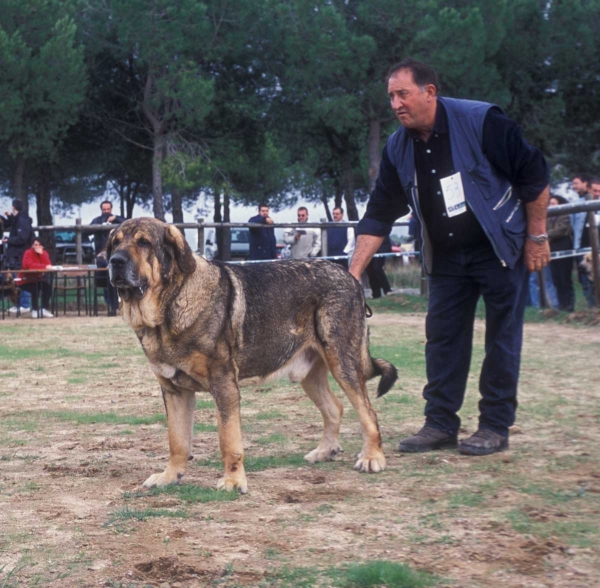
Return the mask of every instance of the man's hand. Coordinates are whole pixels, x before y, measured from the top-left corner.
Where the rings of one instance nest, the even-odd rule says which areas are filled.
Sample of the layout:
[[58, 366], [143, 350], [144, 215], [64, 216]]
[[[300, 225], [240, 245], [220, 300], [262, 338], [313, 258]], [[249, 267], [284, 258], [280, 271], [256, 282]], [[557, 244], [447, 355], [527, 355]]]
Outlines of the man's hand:
[[526, 239], [524, 251], [524, 256], [527, 267], [530, 272], [541, 271], [550, 261], [550, 250], [549, 243], [538, 244], [530, 239]]
[[267, 224], [274, 224], [274, 222], [270, 217], [266, 217], [265, 219]]
[[116, 218], [115, 215], [110, 215], [112, 216], [108, 217], [107, 222], [112, 224], [115, 219]]

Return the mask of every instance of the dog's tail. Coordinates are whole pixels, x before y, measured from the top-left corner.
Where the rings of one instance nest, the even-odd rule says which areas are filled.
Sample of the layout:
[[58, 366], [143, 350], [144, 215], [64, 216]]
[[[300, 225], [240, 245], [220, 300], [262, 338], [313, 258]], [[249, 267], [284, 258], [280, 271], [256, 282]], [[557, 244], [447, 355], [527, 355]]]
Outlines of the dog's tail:
[[383, 359], [373, 358], [371, 356], [372, 368], [372, 377], [381, 376], [377, 391], [377, 398], [381, 397], [389, 391], [396, 381], [398, 377], [398, 373], [396, 367], [389, 362]]

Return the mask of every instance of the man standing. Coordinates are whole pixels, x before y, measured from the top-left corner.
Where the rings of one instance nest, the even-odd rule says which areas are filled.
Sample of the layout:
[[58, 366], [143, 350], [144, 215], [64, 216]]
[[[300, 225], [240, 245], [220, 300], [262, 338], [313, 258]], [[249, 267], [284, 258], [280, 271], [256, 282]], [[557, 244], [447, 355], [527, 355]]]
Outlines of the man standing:
[[[587, 212], [580, 212], [571, 214], [571, 222], [573, 229], [573, 245], [574, 249], [579, 249], [583, 247], [589, 247], [589, 227], [586, 223], [588, 214]], [[592, 281], [586, 272], [580, 266], [583, 259], [583, 255], [575, 256], [575, 263], [577, 268], [579, 281], [582, 287], [583, 292], [589, 307], [595, 306], [594, 286]], [[579, 174], [573, 177], [572, 183], [572, 187], [579, 197], [575, 202], [585, 202], [593, 197], [590, 193], [590, 181], [588, 176], [584, 174]]]
[[274, 221], [269, 217], [269, 206], [261, 202], [258, 207], [259, 214], [250, 218], [247, 222], [257, 224], [268, 225], [272, 226], [262, 228], [250, 227], [249, 232], [249, 260], [271, 260], [276, 259], [276, 243], [273, 225]]
[[[90, 224], [94, 225], [117, 224], [121, 224], [125, 219], [117, 215], [113, 215], [112, 210], [112, 203], [106, 200], [101, 203], [101, 215], [93, 219]], [[99, 231], [94, 233], [94, 244], [96, 256], [97, 256], [105, 249], [109, 237], [110, 231], [106, 230], [107, 231]]]
[[[309, 257], [316, 257], [321, 249], [321, 238], [319, 229], [307, 228], [290, 228], [285, 230], [284, 235], [284, 242], [291, 245], [291, 257], [294, 259], [303, 259]], [[306, 207], [300, 207], [297, 211], [297, 215], [298, 223], [304, 223], [308, 222], [308, 211]]]
[[[26, 250], [30, 247], [33, 242], [34, 234], [32, 226], [32, 220], [24, 210], [25, 206], [24, 202], [20, 199], [14, 199], [12, 202], [12, 213], [6, 211], [3, 220], [5, 227], [10, 229], [9, 238], [3, 238], [2, 241], [7, 249], [8, 269], [13, 270], [21, 269], [23, 256]], [[18, 306], [9, 309], [10, 313], [22, 313], [30, 311], [30, 294], [22, 290]]]
[[421, 238], [422, 262], [429, 279], [430, 296], [426, 327], [426, 348], [425, 425], [416, 435], [400, 441], [399, 451], [416, 452], [457, 446], [460, 420], [457, 414], [464, 398], [471, 357], [475, 310], [480, 295], [486, 304], [486, 353], [480, 376], [479, 430], [458, 445], [461, 454], [486, 455], [508, 448], [509, 429], [515, 419], [524, 309], [527, 297], [527, 271], [541, 270], [551, 259], [546, 232], [546, 212], [549, 195], [547, 166], [542, 154], [523, 139], [519, 127], [493, 104], [438, 97], [439, 84], [436, 72], [427, 65], [410, 59], [393, 66], [388, 77], [388, 93], [392, 108], [402, 126], [389, 138], [382, 157], [379, 175], [366, 212], [357, 229], [358, 241], [349, 271], [358, 279], [396, 219], [408, 213], [411, 204]]
[[[352, 241], [353, 231], [351, 227], [346, 228], [330, 227], [327, 230], [327, 242], [328, 256], [346, 257], [348, 243]], [[343, 222], [344, 210], [340, 207], [335, 207], [332, 211], [333, 222]], [[331, 260], [347, 269], [349, 260], [345, 259]]]

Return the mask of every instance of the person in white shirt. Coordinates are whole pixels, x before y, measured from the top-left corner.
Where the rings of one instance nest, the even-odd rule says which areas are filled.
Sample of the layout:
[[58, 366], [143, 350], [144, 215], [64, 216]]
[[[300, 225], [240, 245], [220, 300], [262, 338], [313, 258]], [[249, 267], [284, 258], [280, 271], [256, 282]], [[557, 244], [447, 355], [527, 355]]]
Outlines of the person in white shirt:
[[[295, 259], [303, 259], [317, 256], [321, 248], [321, 235], [319, 229], [311, 228], [289, 228], [285, 230], [283, 239], [285, 243], [290, 245], [291, 258]], [[297, 211], [297, 215], [298, 223], [304, 223], [308, 222], [308, 211], [306, 207], [300, 207]]]

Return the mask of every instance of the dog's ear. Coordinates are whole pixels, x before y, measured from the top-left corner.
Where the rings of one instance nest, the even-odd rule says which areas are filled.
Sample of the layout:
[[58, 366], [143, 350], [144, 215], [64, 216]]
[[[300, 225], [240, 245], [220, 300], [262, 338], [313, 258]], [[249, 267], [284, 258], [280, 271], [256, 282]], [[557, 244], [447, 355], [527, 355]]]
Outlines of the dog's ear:
[[196, 268], [196, 260], [195, 260], [191, 249], [180, 230], [172, 225], [167, 225], [165, 231], [165, 244], [170, 245], [173, 251], [174, 258], [180, 269], [185, 274], [190, 274], [194, 272]]

